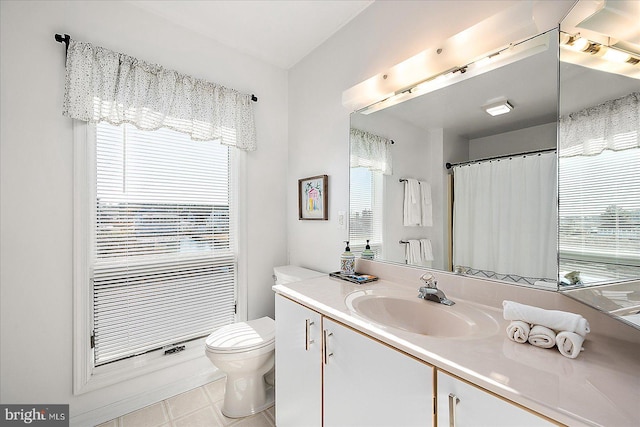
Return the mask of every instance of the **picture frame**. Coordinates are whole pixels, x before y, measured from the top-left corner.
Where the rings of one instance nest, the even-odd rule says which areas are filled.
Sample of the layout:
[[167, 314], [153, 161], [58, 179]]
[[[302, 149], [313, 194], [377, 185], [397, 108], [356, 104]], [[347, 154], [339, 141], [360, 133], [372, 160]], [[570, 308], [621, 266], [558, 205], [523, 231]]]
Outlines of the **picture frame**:
[[319, 175], [298, 180], [298, 200], [299, 220], [328, 220], [328, 175]]

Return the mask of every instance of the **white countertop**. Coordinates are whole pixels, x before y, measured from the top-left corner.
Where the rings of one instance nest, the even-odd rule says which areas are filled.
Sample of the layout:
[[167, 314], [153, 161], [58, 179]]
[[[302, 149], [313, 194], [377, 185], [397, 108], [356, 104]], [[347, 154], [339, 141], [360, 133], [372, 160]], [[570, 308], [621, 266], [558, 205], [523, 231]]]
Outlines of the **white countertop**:
[[518, 344], [507, 339], [505, 330], [508, 323], [502, 317], [502, 310], [495, 306], [481, 305], [458, 297], [446, 290], [449, 298], [481, 310], [494, 319], [498, 325], [496, 330], [479, 338], [437, 338], [379, 326], [349, 310], [345, 302], [346, 296], [355, 291], [366, 289], [403, 289], [417, 292], [418, 282], [414, 285], [394, 281], [380, 280], [363, 286], [327, 276], [300, 282], [273, 286], [274, 291], [326, 316], [345, 324], [412, 356], [555, 420], [568, 425], [640, 426], [640, 346], [636, 343], [593, 333], [588, 335], [583, 346], [585, 350], [574, 360], [561, 355], [556, 348], [544, 349], [527, 344]]

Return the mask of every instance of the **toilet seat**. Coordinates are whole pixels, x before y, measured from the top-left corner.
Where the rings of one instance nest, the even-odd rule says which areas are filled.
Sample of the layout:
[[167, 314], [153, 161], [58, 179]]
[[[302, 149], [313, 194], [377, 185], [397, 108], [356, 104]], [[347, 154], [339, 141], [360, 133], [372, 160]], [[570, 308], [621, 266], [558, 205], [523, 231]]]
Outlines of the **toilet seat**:
[[225, 326], [217, 330], [208, 336], [206, 340], [206, 350], [213, 353], [241, 353], [259, 349], [275, 345], [275, 321], [267, 316], [262, 318], [244, 322], [240, 322]]

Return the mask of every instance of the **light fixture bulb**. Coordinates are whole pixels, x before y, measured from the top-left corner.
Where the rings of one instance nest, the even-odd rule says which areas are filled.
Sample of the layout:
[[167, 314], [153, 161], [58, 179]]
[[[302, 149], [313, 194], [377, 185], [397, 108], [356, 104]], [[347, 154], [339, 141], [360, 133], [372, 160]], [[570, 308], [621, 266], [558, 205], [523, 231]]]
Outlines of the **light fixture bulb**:
[[571, 38], [568, 43], [564, 45], [569, 49], [576, 51], [585, 51], [590, 45], [590, 43], [588, 39], [578, 37], [574, 37], [572, 41]]
[[607, 48], [602, 58], [609, 61], [623, 63], [628, 61], [631, 57], [630, 55], [623, 52], [619, 50], [611, 48]]

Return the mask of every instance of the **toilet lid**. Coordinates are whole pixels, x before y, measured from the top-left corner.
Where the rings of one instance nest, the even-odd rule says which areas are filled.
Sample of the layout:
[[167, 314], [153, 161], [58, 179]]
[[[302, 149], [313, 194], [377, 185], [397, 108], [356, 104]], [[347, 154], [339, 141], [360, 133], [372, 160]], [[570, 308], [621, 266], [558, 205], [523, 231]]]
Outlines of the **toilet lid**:
[[266, 346], [272, 344], [275, 340], [275, 321], [267, 316], [262, 318], [245, 322], [240, 322], [225, 326], [217, 330], [207, 337], [206, 342], [206, 346], [210, 351], [219, 352], [233, 352], [251, 350]]

